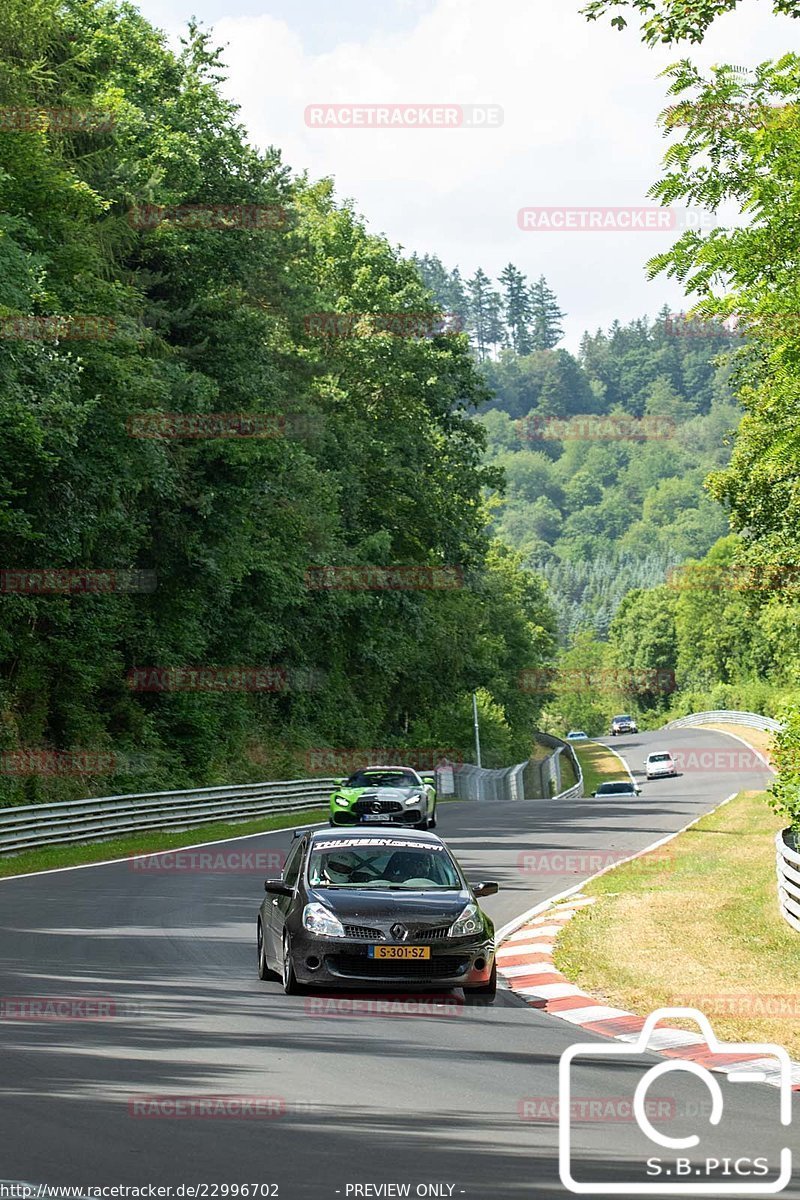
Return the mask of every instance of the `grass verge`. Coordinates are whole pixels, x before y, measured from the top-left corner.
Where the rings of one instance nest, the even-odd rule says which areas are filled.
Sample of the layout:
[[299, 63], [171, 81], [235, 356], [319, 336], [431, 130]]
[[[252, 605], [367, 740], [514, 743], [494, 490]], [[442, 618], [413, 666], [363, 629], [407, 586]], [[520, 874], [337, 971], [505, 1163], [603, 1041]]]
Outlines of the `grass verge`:
[[627, 778], [627, 773], [618, 756], [600, 742], [573, 742], [573, 747], [580, 762], [584, 780], [584, 795], [591, 796], [599, 784], [607, 781]]
[[217, 841], [327, 820], [328, 809], [318, 808], [302, 812], [284, 813], [243, 822], [214, 823], [179, 831], [155, 830], [100, 842], [50, 846], [24, 852], [16, 856], [0, 859], [0, 878], [57, 868], [110, 860], [120, 860], [136, 855], [170, 850], [192, 845]]
[[764, 755], [768, 762], [772, 763], [773, 736], [770, 731], [734, 725], [720, 723], [702, 727], [713, 729], [739, 737]]
[[644, 1016], [662, 1006], [689, 1005], [706, 1013], [719, 1037], [728, 1041], [769, 1041], [785, 1046], [795, 1058], [800, 1057], [800, 998], [797, 991], [797, 962], [800, 938], [779, 916], [774, 865], [774, 836], [782, 822], [767, 807], [762, 793], [743, 793], [658, 850], [616, 869], [587, 885], [584, 891], [598, 900], [571, 921], [556, 943], [556, 962], [565, 975], [586, 991], [608, 1003]]

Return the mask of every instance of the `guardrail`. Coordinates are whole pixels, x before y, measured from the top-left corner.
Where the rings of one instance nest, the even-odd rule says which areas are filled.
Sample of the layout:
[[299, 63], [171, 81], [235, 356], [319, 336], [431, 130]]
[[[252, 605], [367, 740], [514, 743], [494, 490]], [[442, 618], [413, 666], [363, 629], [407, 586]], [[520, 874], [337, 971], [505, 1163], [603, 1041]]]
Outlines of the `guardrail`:
[[[535, 739], [554, 749], [554, 753], [544, 760], [532, 761], [525, 765], [525, 779], [526, 799], [569, 799], [583, 796], [583, 778], [581, 766], [573, 746], [569, 743], [553, 735], [537, 732]], [[561, 756], [565, 754], [569, 758], [577, 783], [566, 790], [562, 790]]]
[[[338, 781], [334, 777], [259, 783], [164, 792], [91, 798], [82, 800], [0, 808], [0, 855], [25, 851], [49, 845], [102, 840], [157, 829], [184, 829], [225, 820], [239, 821], [275, 813], [292, 813], [325, 806]], [[530, 763], [522, 763], [509, 768], [494, 770], [466, 764], [441, 764], [437, 771], [440, 785], [445, 779], [443, 768], [452, 770], [453, 792], [458, 798], [497, 801], [526, 799], [525, 773]], [[557, 757], [566, 747], [574, 759], [572, 748], [561, 742], [557, 751], [546, 763], [556, 760], [554, 777], [560, 782]], [[573, 794], [575, 787], [562, 794], [562, 798]]]
[[770, 731], [779, 731], [782, 727], [781, 723], [772, 718], [757, 714], [737, 711], [720, 710], [693, 714], [670, 722], [662, 728], [668, 729], [690, 727], [694, 725], [710, 724], [714, 723], [737, 724]]
[[240, 820], [272, 813], [297, 812], [326, 805], [336, 779], [321, 779], [272, 782], [179, 791], [106, 797], [0, 809], [0, 854], [25, 850], [52, 844], [99, 840], [140, 831], [166, 828], [181, 829], [227, 819]]
[[776, 835], [778, 894], [780, 909], [783, 917], [794, 930], [800, 932], [800, 854], [789, 846], [785, 840], [785, 830]]
[[453, 768], [454, 795], [460, 799], [488, 801], [524, 800], [523, 773], [528, 764], [524, 763], [508, 768], [500, 769], [490, 769], [462, 763]]

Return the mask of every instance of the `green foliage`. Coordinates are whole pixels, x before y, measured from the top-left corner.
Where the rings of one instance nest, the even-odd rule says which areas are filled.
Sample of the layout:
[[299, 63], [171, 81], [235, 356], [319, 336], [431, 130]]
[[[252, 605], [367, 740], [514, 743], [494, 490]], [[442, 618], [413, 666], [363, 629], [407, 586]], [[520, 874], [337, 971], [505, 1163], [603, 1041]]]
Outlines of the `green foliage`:
[[502, 290], [496, 289], [481, 267], [464, 286], [458, 267], [449, 272], [435, 254], [413, 259], [426, 286], [444, 310], [456, 313], [463, 322], [478, 360], [482, 363], [496, 359], [501, 349], [512, 349], [511, 359], [535, 350], [552, 350], [564, 336], [561, 321], [566, 314], [560, 309], [555, 295], [543, 276], [531, 285], [524, 274], [511, 262], [505, 267], [498, 280]]
[[[622, 9], [630, 10], [645, 17], [641, 25], [643, 40], [652, 45], [659, 43], [673, 43], [687, 40], [692, 43], [700, 43], [711, 24], [719, 16], [734, 11], [740, 0], [692, 0], [691, 4], [683, 0], [614, 0], [591, 0], [582, 11], [590, 21], [612, 14], [610, 24], [621, 30], [627, 26], [627, 19], [617, 10]], [[800, 16], [800, 0], [773, 0], [772, 12], [795, 17]]]
[[775, 750], [773, 759], [777, 772], [777, 777], [768, 790], [768, 804], [786, 822], [796, 838], [800, 835], [800, 707], [793, 706], [781, 713], [783, 728], [774, 735]]
[[[508, 351], [482, 367], [496, 405], [478, 417], [488, 436], [487, 461], [503, 470], [506, 489], [491, 500], [494, 531], [524, 554], [527, 562], [550, 582], [563, 639], [585, 625], [604, 637], [618, 605], [629, 588], [658, 586], [670, 567], [690, 557], [701, 557], [728, 528], [724, 510], [704, 493], [703, 483], [709, 472], [725, 464], [729, 453], [726, 441], [741, 415], [733, 399], [729, 363], [719, 352], [733, 348], [729, 332], [709, 339], [680, 338], [667, 333], [667, 312], [656, 322], [638, 321], [584, 338], [579, 360], [562, 350], [518, 356]], [[616, 435], [614, 421], [627, 423], [634, 434], [638, 420], [663, 423], [664, 437], [637, 441]], [[579, 423], [570, 437], [570, 418]]]
[[[0, 134], [0, 317], [99, 313], [116, 323], [109, 340], [0, 341], [0, 563], [4, 568], [145, 569], [157, 572], [154, 594], [0, 596], [0, 750], [81, 748], [138, 754], [146, 769], [109, 778], [3, 778], [3, 802], [229, 780], [303, 770], [303, 752], [310, 747], [451, 745], [468, 753], [471, 731], [456, 720], [480, 687], [494, 716], [486, 751], [518, 753], [536, 722], [540, 701], [518, 693], [518, 670], [547, 660], [553, 643], [553, 617], [541, 584], [512, 555], [491, 547], [483, 497], [498, 475], [482, 463], [485, 436], [471, 414], [488, 396], [465, 336], [405, 337], [359, 325], [361, 337], [315, 336], [306, 319], [313, 313], [437, 313], [417, 268], [336, 200], [331, 184], [294, 179], [274, 149], [262, 154], [248, 145], [235, 108], [219, 91], [225, 70], [207, 34], [192, 24], [179, 55], [131, 6], [110, 2], [5, 0], [0, 47], [0, 105], [110, 110], [114, 119], [103, 132], [53, 128]], [[135, 693], [126, 682], [131, 668], [206, 665], [278, 667], [288, 672], [288, 689], [261, 693]], [[447, 591], [317, 591], [305, 583], [310, 565], [459, 566], [467, 585]], [[199, 416], [220, 413], [285, 414], [290, 436], [238, 438], [130, 437], [129, 419], [171, 413]], [[239, 221], [134, 223], [130, 211], [146, 205], [249, 206], [288, 216], [255, 229]], [[465, 288], [456, 271], [448, 277], [452, 312], [466, 306]]]
[[589, 631], [583, 630], [577, 633], [571, 646], [560, 655], [553, 674], [552, 693], [548, 699], [543, 718], [548, 727], [558, 736], [562, 736], [571, 729], [582, 730], [592, 737], [607, 733], [614, 705], [623, 701], [619, 690], [609, 686], [611, 660], [607, 644], [598, 641]]

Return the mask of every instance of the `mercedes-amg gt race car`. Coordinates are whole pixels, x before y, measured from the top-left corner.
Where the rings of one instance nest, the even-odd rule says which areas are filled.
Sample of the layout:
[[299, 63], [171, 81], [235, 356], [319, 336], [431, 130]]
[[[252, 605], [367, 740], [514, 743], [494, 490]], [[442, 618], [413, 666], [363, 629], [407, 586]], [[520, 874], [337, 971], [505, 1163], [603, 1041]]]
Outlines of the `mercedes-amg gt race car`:
[[412, 768], [401, 766], [372, 766], [358, 771], [345, 780], [341, 780], [331, 797], [329, 824], [337, 826], [350, 826], [362, 824], [394, 824], [421, 829], [433, 829], [436, 825], [436, 790], [434, 777], [426, 775], [422, 777]]
[[496, 894], [497, 882], [469, 883], [442, 839], [428, 832], [383, 828], [346, 830], [321, 829], [300, 831], [287, 858], [282, 879], [267, 879], [257, 925], [259, 978], [268, 980], [273, 971], [281, 977], [285, 993], [296, 993], [302, 985], [351, 988], [461, 988], [479, 998], [490, 1001], [497, 990], [493, 923], [477, 904], [477, 897]]

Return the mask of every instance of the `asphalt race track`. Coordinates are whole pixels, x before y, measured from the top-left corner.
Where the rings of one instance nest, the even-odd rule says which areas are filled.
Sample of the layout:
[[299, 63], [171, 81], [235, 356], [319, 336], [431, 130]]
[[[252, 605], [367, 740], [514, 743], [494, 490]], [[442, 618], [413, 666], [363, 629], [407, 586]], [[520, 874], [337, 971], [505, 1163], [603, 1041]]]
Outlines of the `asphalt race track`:
[[[122, 863], [0, 881], [0, 997], [67, 997], [99, 1004], [100, 1019], [0, 1020], [0, 1179], [63, 1185], [277, 1184], [281, 1200], [325, 1200], [339, 1196], [404, 1194], [396, 1191], [353, 1190], [355, 1184], [386, 1185], [440, 1185], [426, 1194], [492, 1198], [566, 1196], [558, 1177], [557, 1124], [551, 1115], [523, 1120], [520, 1107], [531, 1097], [549, 1104], [558, 1096], [558, 1056], [575, 1040], [614, 1045], [522, 1005], [505, 991], [491, 1008], [464, 1006], [457, 991], [438, 1004], [423, 996], [410, 1015], [387, 1015], [354, 1005], [342, 1015], [321, 1014], [317, 997], [285, 997], [278, 983], [261, 983], [256, 976], [255, 923], [265, 872], [144, 870]], [[499, 926], [588, 876], [588, 855], [629, 853], [663, 838], [740, 789], [764, 786], [765, 769], [736, 770], [734, 762], [726, 771], [699, 767], [678, 778], [644, 784], [636, 802], [530, 802], [502, 805], [442, 804], [438, 826], [473, 879], [498, 879], [503, 890], [483, 903]], [[722, 1081], [726, 1104], [714, 1154], [772, 1156], [797, 1136], [777, 1125], [777, 1088]], [[595, 1182], [616, 1183], [641, 1181], [641, 1135], [631, 1122], [594, 1120], [575, 1126], [576, 1170]], [[271, 1097], [273, 1115], [219, 1118], [142, 1116], [141, 1097]], [[696, 729], [618, 738], [614, 743], [639, 777], [649, 749], [744, 751], [744, 746], [722, 734]], [[709, 1129], [701, 1114], [708, 1095], [699, 1079], [678, 1076], [654, 1088], [673, 1105], [672, 1137]], [[636, 1069], [608, 1056], [574, 1094], [608, 1097], [627, 1095]], [[524, 854], [566, 851], [585, 856], [534, 875], [525, 869]], [[286, 850], [292, 834], [282, 832], [219, 845], [218, 849]], [[795, 1182], [782, 1195], [800, 1197]]]

